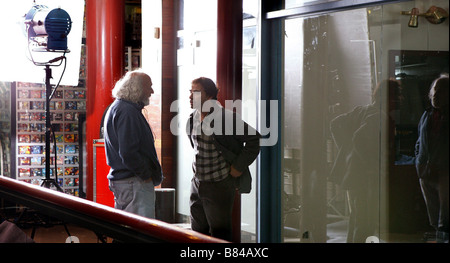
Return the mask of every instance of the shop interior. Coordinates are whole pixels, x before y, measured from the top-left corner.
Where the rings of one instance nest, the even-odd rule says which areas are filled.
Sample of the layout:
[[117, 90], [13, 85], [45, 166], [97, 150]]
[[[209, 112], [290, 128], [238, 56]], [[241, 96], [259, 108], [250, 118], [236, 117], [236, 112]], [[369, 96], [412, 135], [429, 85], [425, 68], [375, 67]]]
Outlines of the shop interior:
[[[47, 85], [45, 66], [33, 64], [29, 59], [30, 53], [42, 60], [45, 54], [58, 58], [62, 53], [30, 51], [23, 22], [12, 21], [11, 31], [0, 32], [17, 36], [23, 43], [0, 43], [2, 57], [18, 45], [17, 57], [7, 57], [12, 63], [0, 62], [0, 178], [8, 178], [0, 188], [0, 218], [15, 223], [35, 243], [109, 243], [119, 236], [131, 242], [173, 242], [172, 234], [185, 241], [194, 236], [205, 242], [215, 242], [190, 230], [189, 200], [193, 153], [183, 125], [190, 113], [189, 98], [190, 81], [199, 76], [207, 76], [223, 86], [222, 98], [241, 102], [239, 110], [244, 120], [256, 128], [263, 136], [260, 157], [249, 167], [253, 177], [252, 193], [236, 198], [234, 214], [235, 242], [248, 243], [424, 243], [432, 229], [428, 221], [427, 210], [414, 165], [418, 123], [423, 113], [431, 105], [427, 96], [432, 81], [449, 70], [448, 49], [449, 3], [445, 0], [373, 1], [289, 1], [240, 0], [237, 10], [224, 18], [224, 7], [237, 7], [226, 0], [167, 0], [155, 1], [125, 0], [116, 5], [123, 11], [122, 20], [114, 22], [109, 13], [86, 11], [89, 5], [101, 8], [100, 0], [73, 1], [75, 8], [64, 6], [72, 18], [72, 30], [68, 35], [70, 52], [53, 67], [51, 83]], [[167, 179], [156, 189], [156, 226], [171, 234], [163, 235], [149, 226], [132, 225], [129, 229], [112, 220], [114, 200], [105, 175], [108, 171], [100, 123], [103, 111], [112, 100], [108, 86], [125, 72], [140, 68], [151, 74], [155, 92], [143, 113], [154, 133], [156, 149]], [[376, 110], [377, 121], [364, 144], [370, 147], [358, 173], [370, 176], [342, 184], [345, 173], [339, 162], [342, 147], [336, 142], [333, 121], [359, 107], [372, 105], [374, 90], [379, 88]], [[59, 203], [48, 205], [34, 197], [35, 189], [24, 188], [26, 192], [19, 194], [7, 189], [15, 185], [10, 179], [70, 196]], [[105, 28], [119, 34], [123, 42], [107, 42], [111, 47], [94, 46], [105, 26], [93, 31], [90, 23], [121, 23], [123, 31]], [[352, 216], [356, 202], [350, 185], [365, 190], [368, 197], [365, 204], [366, 223], [356, 226]], [[0, 11], [0, 17], [12, 17], [14, 13], [26, 14], [33, 3], [29, 1], [22, 9], [7, 15]], [[356, 239], [355, 229], [368, 230], [363, 239]], [[64, 201], [74, 205], [73, 212], [64, 210]], [[135, 222], [135, 218], [120, 214], [120, 220]], [[387, 80], [396, 81], [400, 86], [382, 85]], [[78, 208], [84, 204], [93, 209], [87, 212]], [[58, 1], [34, 1], [51, 5]], [[104, 208], [105, 218], [96, 217]], [[46, 178], [55, 184], [45, 187]], [[438, 9], [439, 17], [430, 17]], [[133, 239], [138, 231], [145, 233]]]

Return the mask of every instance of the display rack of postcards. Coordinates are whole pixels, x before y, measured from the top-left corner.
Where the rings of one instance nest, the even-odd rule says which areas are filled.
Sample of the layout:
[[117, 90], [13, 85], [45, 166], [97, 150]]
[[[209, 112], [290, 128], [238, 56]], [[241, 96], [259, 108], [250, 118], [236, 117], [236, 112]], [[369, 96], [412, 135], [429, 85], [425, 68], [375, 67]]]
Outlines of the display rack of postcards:
[[[56, 180], [65, 193], [77, 196], [79, 195], [79, 140], [78, 117], [86, 112], [86, 91], [84, 87], [61, 86], [56, 91], [50, 103], [50, 109], [52, 129], [51, 142], [50, 177]], [[18, 81], [16, 90], [17, 106], [17, 150], [17, 179], [37, 185], [41, 185], [42, 181], [45, 177], [45, 102], [46, 98], [45, 89], [45, 85], [19, 82]], [[56, 179], [55, 176], [55, 161], [56, 163]], [[54, 146], [56, 141], [56, 150]]]

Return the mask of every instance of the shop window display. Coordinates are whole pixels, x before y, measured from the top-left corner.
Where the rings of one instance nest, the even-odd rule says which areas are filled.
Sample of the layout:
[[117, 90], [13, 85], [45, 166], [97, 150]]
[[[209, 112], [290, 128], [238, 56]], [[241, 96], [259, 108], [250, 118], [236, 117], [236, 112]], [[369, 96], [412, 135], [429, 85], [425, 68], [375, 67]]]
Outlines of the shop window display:
[[[79, 121], [80, 115], [85, 114], [86, 108], [86, 92], [84, 86], [77, 87], [67, 86], [61, 86], [55, 93], [54, 97], [50, 103], [52, 129], [51, 144], [50, 176], [55, 180], [65, 193], [77, 196], [79, 195], [79, 175], [80, 171], [79, 148]], [[17, 106], [17, 147], [17, 179], [37, 185], [41, 185], [42, 181], [45, 177], [45, 104], [45, 87], [41, 84], [37, 84], [18, 82], [16, 90]]]

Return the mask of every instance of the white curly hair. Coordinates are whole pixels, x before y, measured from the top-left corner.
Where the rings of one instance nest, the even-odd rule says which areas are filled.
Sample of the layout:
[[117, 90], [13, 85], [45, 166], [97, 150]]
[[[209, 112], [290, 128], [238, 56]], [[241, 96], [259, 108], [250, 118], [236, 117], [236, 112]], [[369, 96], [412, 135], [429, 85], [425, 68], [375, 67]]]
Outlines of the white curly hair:
[[141, 103], [148, 106], [148, 97], [145, 97], [144, 88], [143, 88], [145, 84], [146, 78], [150, 78], [150, 76], [140, 69], [127, 72], [121, 79], [116, 82], [115, 86], [112, 91], [112, 96], [117, 99], [123, 99], [137, 104]]

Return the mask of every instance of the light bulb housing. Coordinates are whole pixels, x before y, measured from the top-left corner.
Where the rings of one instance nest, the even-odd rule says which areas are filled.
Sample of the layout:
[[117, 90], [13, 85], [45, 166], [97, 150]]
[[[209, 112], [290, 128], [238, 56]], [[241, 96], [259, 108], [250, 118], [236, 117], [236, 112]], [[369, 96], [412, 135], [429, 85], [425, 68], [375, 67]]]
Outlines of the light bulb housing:
[[46, 46], [46, 51], [64, 51], [68, 49], [67, 44], [67, 37], [70, 32], [72, 24], [71, 18], [65, 10], [58, 8], [51, 10], [45, 5], [34, 5], [25, 16], [25, 23], [27, 26], [27, 33], [29, 40], [35, 41], [41, 46]]

